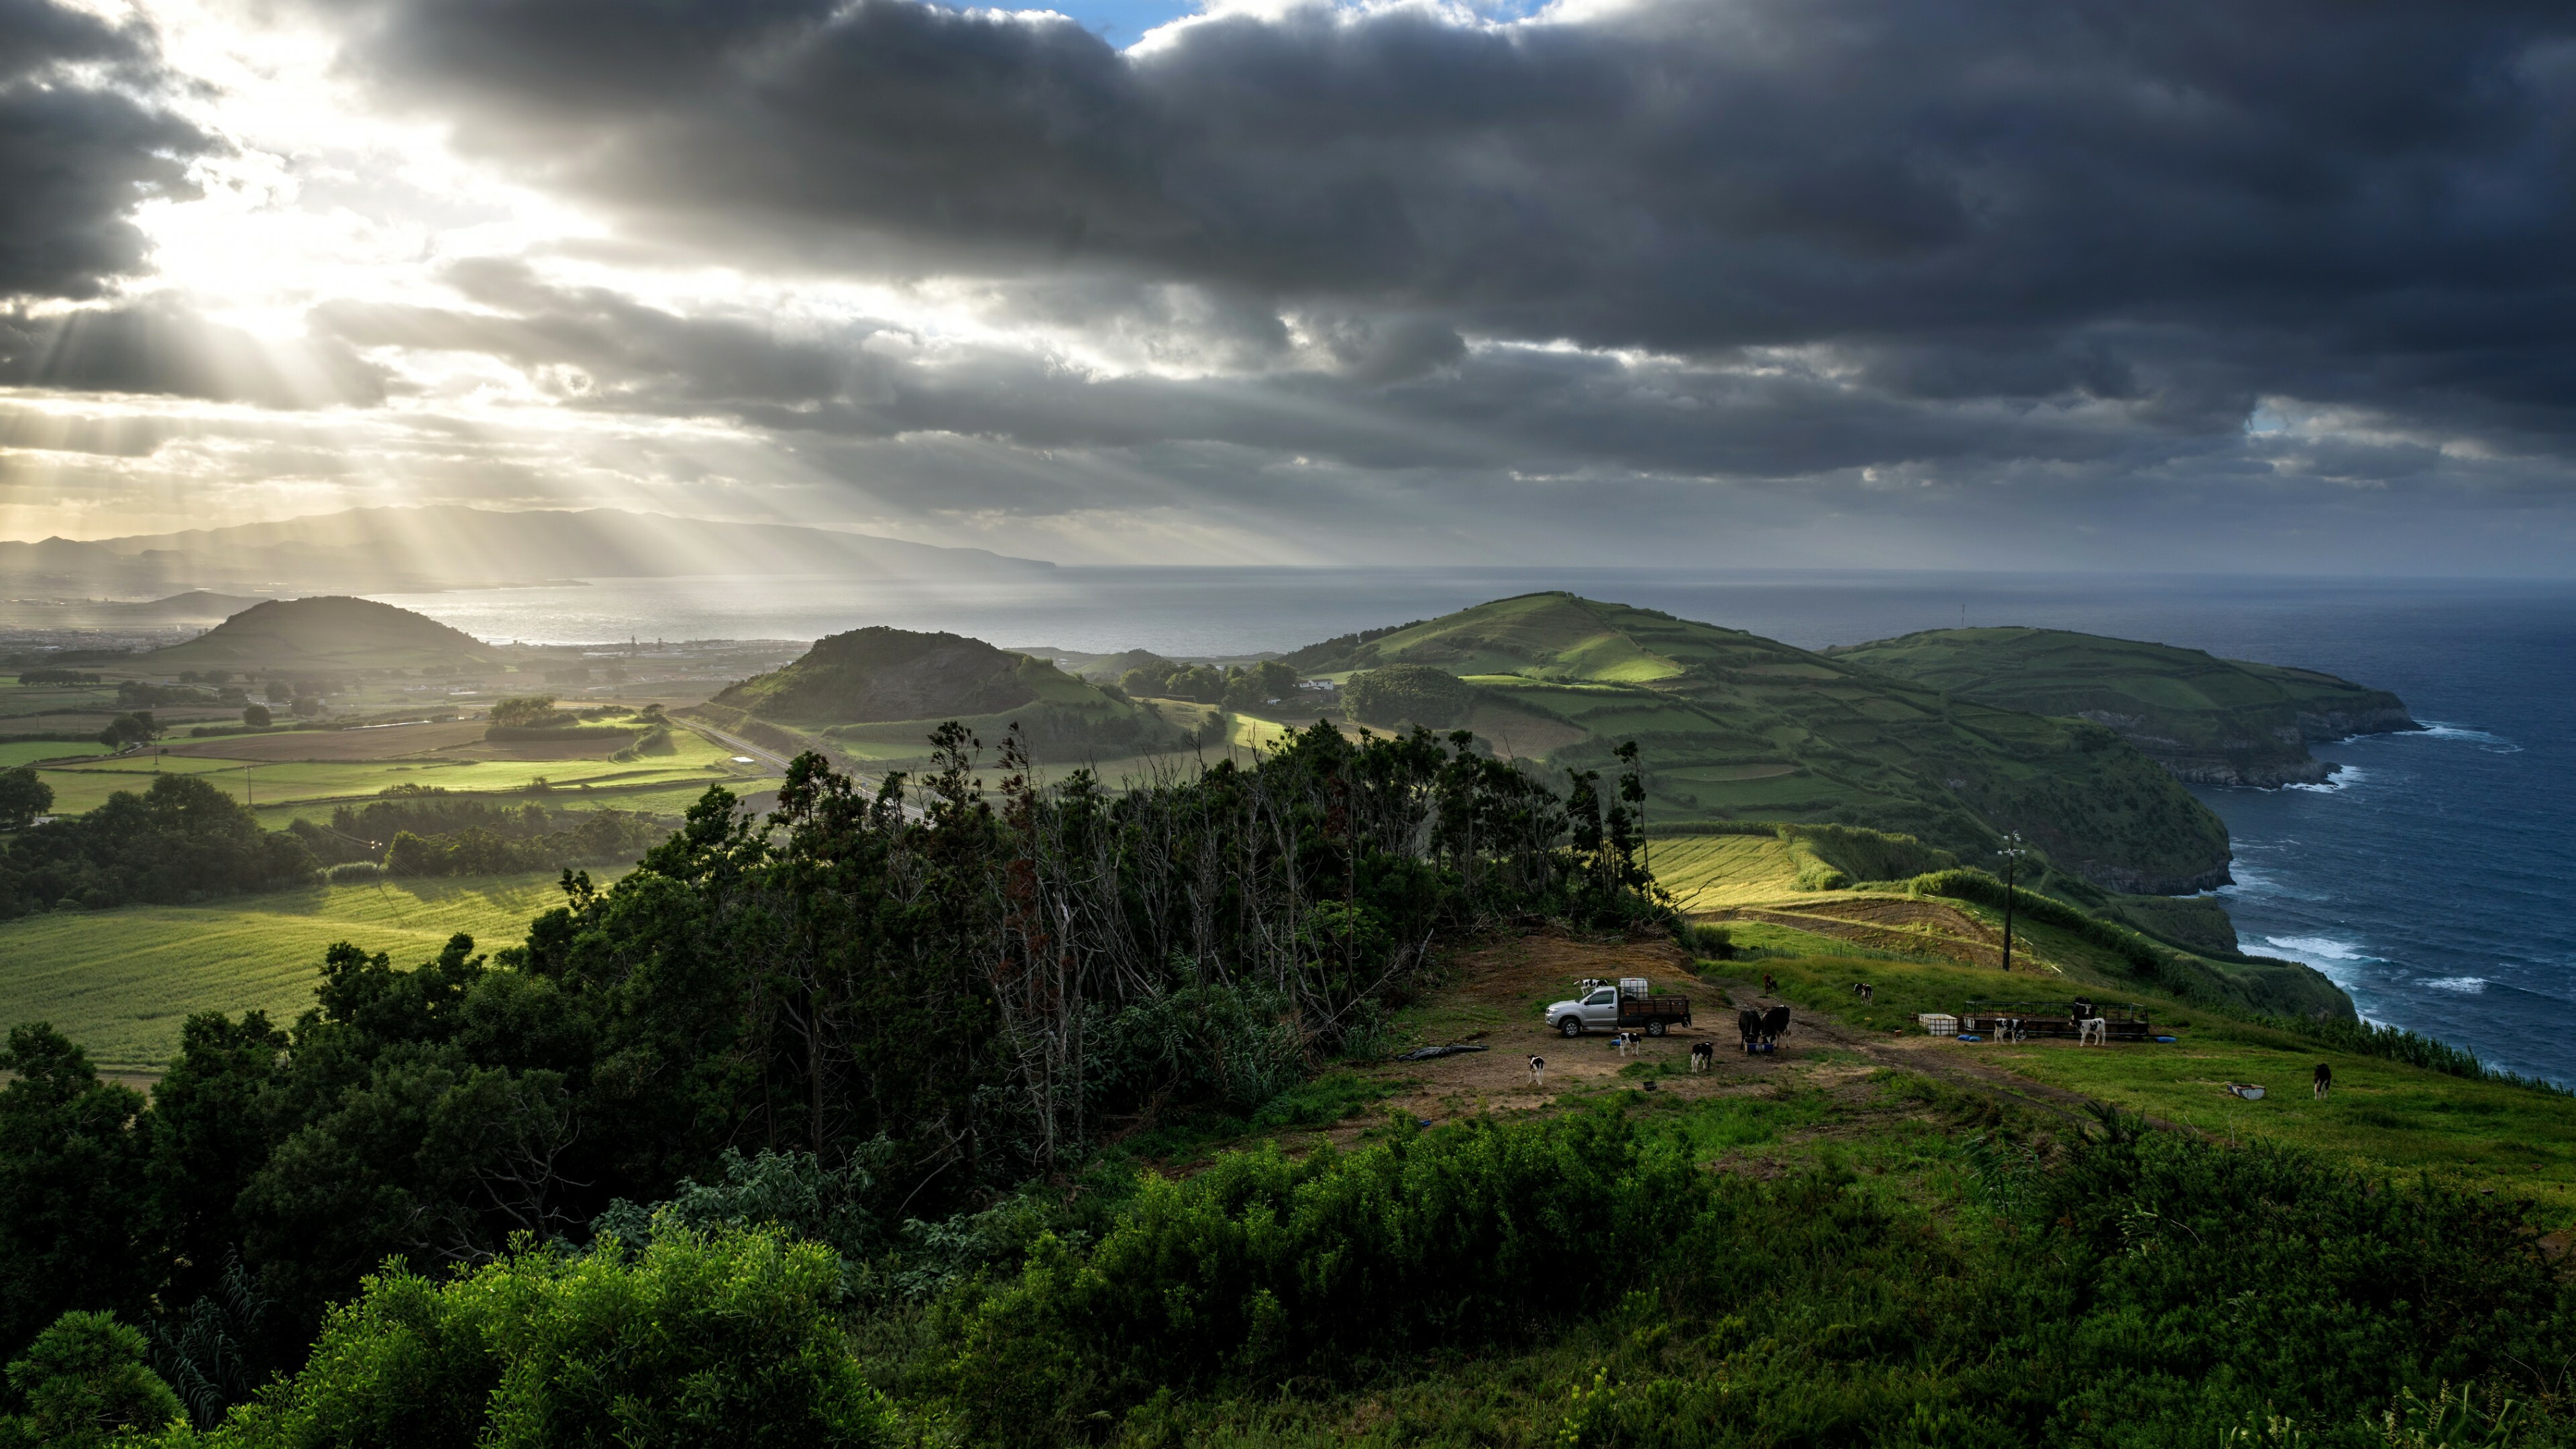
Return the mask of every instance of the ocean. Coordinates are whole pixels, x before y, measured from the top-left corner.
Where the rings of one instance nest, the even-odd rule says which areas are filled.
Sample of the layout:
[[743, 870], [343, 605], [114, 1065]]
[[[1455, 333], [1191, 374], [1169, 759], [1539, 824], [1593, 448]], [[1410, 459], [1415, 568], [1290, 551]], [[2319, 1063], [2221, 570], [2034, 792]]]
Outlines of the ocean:
[[2576, 918], [2566, 908], [2576, 861], [2576, 585], [2453, 581], [1823, 572], [1494, 569], [1375, 570], [1068, 568], [1016, 579], [936, 583], [777, 578], [588, 581], [589, 585], [378, 596], [488, 639], [563, 643], [644, 637], [805, 639], [870, 624], [954, 631], [1008, 646], [1107, 652], [1139, 646], [1172, 656], [1280, 651], [1355, 630], [1426, 618], [1497, 597], [1558, 587], [1815, 647], [1961, 624], [2059, 627], [2207, 649], [2219, 655], [2320, 669], [2398, 693], [2430, 731], [2328, 743], [2315, 752], [2346, 767], [2329, 785], [2276, 791], [2198, 790], [2232, 830], [2237, 883], [2221, 891], [2247, 950], [2311, 963], [2351, 994], [2364, 1015], [2472, 1049], [2493, 1066], [2576, 1084]]

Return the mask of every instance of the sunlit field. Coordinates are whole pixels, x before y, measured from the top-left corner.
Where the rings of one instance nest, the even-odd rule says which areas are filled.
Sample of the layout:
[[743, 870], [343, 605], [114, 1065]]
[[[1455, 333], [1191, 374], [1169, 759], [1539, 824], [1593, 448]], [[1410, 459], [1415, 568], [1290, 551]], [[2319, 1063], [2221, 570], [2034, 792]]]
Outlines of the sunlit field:
[[[407, 785], [465, 793], [526, 795], [558, 808], [589, 803], [627, 809], [661, 809], [666, 798], [694, 799], [711, 782], [741, 791], [764, 788], [776, 773], [761, 762], [735, 763], [735, 751], [690, 731], [674, 730], [671, 754], [641, 755], [626, 761], [606, 758], [606, 749], [581, 745], [573, 758], [489, 758], [483, 747], [379, 759], [276, 759], [280, 745], [306, 738], [299, 735], [245, 736], [243, 746], [256, 744], [271, 756], [263, 759], [228, 758], [205, 752], [230, 741], [197, 741], [188, 753], [143, 752], [40, 769], [40, 776], [55, 790], [55, 812], [67, 814], [93, 810], [115, 792], [147, 790], [155, 773], [195, 774], [254, 807], [265, 825], [277, 828], [300, 812], [373, 798], [388, 788]], [[339, 735], [315, 734], [312, 752], [352, 752]], [[516, 746], [511, 754], [538, 754], [534, 746]]]
[[[486, 950], [519, 941], [529, 920], [560, 902], [557, 873], [323, 886], [187, 907], [136, 906], [101, 912], [53, 912], [0, 925], [0, 1025], [44, 1019], [84, 1045], [101, 1065], [130, 1070], [155, 1068], [175, 1050], [182, 1022], [191, 1012], [265, 1010], [282, 1026], [309, 1006], [324, 951], [343, 939], [408, 966], [435, 955], [454, 933], [467, 932]], [[624, 869], [593, 867], [594, 881], [613, 879]]]

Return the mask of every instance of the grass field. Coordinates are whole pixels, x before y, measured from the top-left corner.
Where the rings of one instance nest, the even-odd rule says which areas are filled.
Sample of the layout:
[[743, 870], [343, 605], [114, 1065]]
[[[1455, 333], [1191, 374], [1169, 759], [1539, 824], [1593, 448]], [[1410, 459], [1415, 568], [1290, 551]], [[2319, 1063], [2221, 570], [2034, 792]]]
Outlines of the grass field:
[[1788, 843], [1774, 836], [1655, 836], [1648, 841], [1649, 860], [1655, 879], [1673, 893], [1677, 907], [1685, 913], [1707, 912], [1793, 896], [1799, 864]]
[[14, 767], [48, 760], [94, 757], [108, 753], [105, 745], [66, 741], [22, 741], [0, 741], [0, 768]]
[[[40, 776], [55, 790], [57, 814], [93, 810], [117, 790], [146, 790], [157, 771], [201, 775], [238, 799], [247, 798], [272, 829], [319, 806], [371, 798], [392, 785], [413, 784], [459, 792], [506, 794], [528, 793], [539, 779], [547, 782], [547, 804], [577, 807], [586, 796], [617, 808], [662, 810], [666, 799], [693, 800], [710, 783], [723, 783], [742, 792], [772, 784], [776, 773], [764, 765], [733, 764], [734, 751], [688, 730], [674, 730], [674, 753], [621, 762], [600, 756], [565, 758], [490, 758], [447, 752], [369, 759], [237, 759], [207, 753], [135, 754], [43, 769]], [[300, 736], [248, 736], [241, 746], [269, 749]], [[320, 743], [295, 746], [316, 753], [340, 736], [313, 736]], [[229, 741], [198, 741], [198, 750], [221, 748]]]
[[[1970, 999], [2062, 998], [2087, 981], [2096, 1001], [2144, 1003], [2178, 1043], [2084, 1047], [2053, 1041], [2008, 1045], [1926, 1041], [1925, 1050], [1970, 1053], [2021, 1075], [2224, 1139], [2288, 1143], [2364, 1165], [2458, 1176], [2506, 1195], [2535, 1198], [2564, 1214], [2576, 1214], [2576, 1099], [2533, 1089], [2451, 1077], [2376, 1058], [2326, 1050], [2293, 1035], [2199, 1010], [2078, 967], [2062, 982], [1954, 964], [1808, 955], [1713, 969], [1735, 975], [1768, 972], [1792, 1002], [1860, 1026], [1911, 1035], [1919, 1012], [1956, 1012]], [[2313, 1099], [2309, 1079], [2319, 1061], [2332, 1066], [2335, 1086], [2325, 1102]], [[2265, 1086], [2264, 1100], [2248, 1102], [2221, 1091], [2222, 1081]], [[1871, 982], [1875, 999], [1865, 1004], [1849, 994], [1854, 979]]]
[[[282, 1025], [309, 1006], [323, 952], [343, 939], [408, 966], [434, 955], [456, 931], [471, 933], [486, 950], [519, 940], [529, 920], [560, 902], [554, 873], [531, 874], [311, 888], [192, 907], [130, 907], [107, 912], [57, 912], [0, 924], [0, 1025], [45, 1019], [83, 1045], [100, 1065], [125, 1069], [156, 1068], [175, 1048], [181, 1024], [193, 1011], [265, 1009]], [[593, 867], [593, 879], [604, 881], [623, 872]]]

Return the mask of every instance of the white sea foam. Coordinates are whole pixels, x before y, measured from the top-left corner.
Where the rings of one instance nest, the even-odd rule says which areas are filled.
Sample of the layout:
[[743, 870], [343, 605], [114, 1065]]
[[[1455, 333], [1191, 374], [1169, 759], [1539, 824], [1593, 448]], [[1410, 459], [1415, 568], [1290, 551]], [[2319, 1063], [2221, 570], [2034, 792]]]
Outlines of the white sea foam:
[[2419, 980], [2418, 984], [2427, 988], [2465, 994], [2482, 994], [2488, 984], [2486, 978], [2471, 976], [2459, 977], [2429, 978]]
[[2503, 737], [2481, 730], [2427, 721], [2427, 728], [2416, 733], [2428, 738], [2466, 741], [2489, 753], [2514, 753], [2522, 751], [2522, 746]]
[[2265, 936], [2269, 954], [2311, 966], [2340, 987], [2350, 990], [2358, 974], [2354, 969], [2357, 964], [2378, 959], [2367, 954], [2356, 943], [2324, 937]]
[[2345, 962], [2371, 959], [2355, 943], [2322, 937], [2266, 936], [2267, 943], [2286, 952], [2297, 952], [2334, 961]]
[[2325, 781], [2316, 783], [2293, 782], [2286, 785], [2287, 789], [2319, 793], [2333, 793], [2341, 791], [2368, 778], [2371, 772], [2355, 766], [2346, 765]]

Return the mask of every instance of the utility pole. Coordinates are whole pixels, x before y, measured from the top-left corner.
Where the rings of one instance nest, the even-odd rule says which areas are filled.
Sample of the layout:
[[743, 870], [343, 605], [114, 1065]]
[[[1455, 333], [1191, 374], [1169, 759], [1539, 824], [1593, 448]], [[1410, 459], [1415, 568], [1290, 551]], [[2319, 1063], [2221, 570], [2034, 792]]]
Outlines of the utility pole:
[[2004, 932], [2002, 952], [2002, 969], [2008, 973], [2011, 969], [2014, 909], [2014, 885], [2019, 861], [2028, 851], [2019, 832], [2012, 832], [2006, 836], [2007, 844], [1995, 853], [2004, 859], [2006, 896], [2004, 911]]

